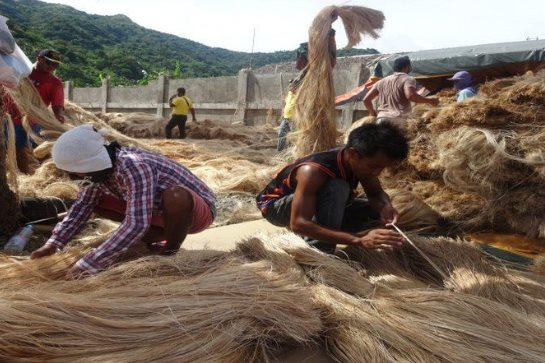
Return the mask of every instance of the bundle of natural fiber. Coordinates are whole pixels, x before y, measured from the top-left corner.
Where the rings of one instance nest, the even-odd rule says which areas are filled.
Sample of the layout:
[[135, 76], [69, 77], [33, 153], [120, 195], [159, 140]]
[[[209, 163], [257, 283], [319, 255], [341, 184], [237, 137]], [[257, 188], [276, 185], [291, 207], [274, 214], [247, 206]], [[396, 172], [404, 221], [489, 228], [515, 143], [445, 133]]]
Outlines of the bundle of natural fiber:
[[[84, 361], [148, 361], [152, 360], [209, 362], [269, 361], [288, 346], [324, 342], [331, 359], [338, 362], [377, 360], [384, 361], [518, 361], [539, 362], [543, 354], [545, 319], [543, 278], [526, 272], [515, 272], [489, 262], [480, 251], [465, 242], [449, 240], [432, 240], [414, 237], [415, 242], [443, 269], [452, 275], [443, 284], [454, 291], [445, 291], [422, 271], [424, 262], [404, 248], [405, 260], [373, 250], [366, 260], [346, 261], [346, 252], [338, 258], [313, 249], [292, 233], [273, 236], [261, 235], [242, 241], [233, 251], [181, 251], [173, 257], [150, 256], [114, 266], [94, 277], [68, 282], [57, 281], [67, 266], [48, 273], [27, 273], [36, 270], [16, 268], [19, 285], [13, 275], [1, 282], [3, 310], [1, 314], [4, 342], [0, 348], [0, 357], [13, 360]], [[387, 284], [392, 278], [385, 270], [406, 273], [396, 284]], [[0, 264], [2, 272], [15, 265], [12, 261]], [[458, 280], [464, 273], [471, 282], [464, 285]], [[436, 285], [435, 289], [424, 288], [421, 280]], [[31, 260], [28, 265], [36, 264], [41, 260]]]
[[453, 222], [463, 230], [471, 230], [487, 227], [487, 217], [483, 216], [482, 212], [486, 205], [486, 201], [480, 196], [476, 194], [459, 192], [449, 188], [441, 181], [416, 181], [411, 183], [410, 190], [421, 197], [426, 204], [430, 206], [448, 221]]
[[434, 227], [441, 223], [441, 217], [439, 213], [434, 210], [415, 194], [409, 191], [401, 190], [387, 190], [387, 194], [389, 195], [393, 205], [397, 210], [399, 214], [398, 222], [397, 224], [405, 229], [410, 230], [428, 227]]
[[66, 173], [56, 168], [55, 164], [51, 161], [46, 161], [37, 169], [33, 175], [19, 175], [19, 197], [55, 197], [63, 199], [75, 199], [77, 193], [79, 189], [77, 185], [69, 179]]
[[15, 131], [11, 117], [8, 113], [2, 112], [2, 122], [0, 122], [0, 126], [4, 132], [5, 137], [4, 141], [6, 152], [5, 162], [7, 181], [9, 185], [13, 191], [17, 192], [18, 188], [18, 184], [17, 179], [18, 169], [16, 159]]
[[439, 152], [439, 163], [446, 169], [443, 175], [446, 184], [458, 190], [488, 195], [495, 192], [495, 188], [503, 188], [503, 184], [511, 182], [508, 178], [513, 176], [507, 173], [509, 161], [517, 158], [507, 153], [505, 137], [500, 137], [489, 130], [465, 127], [461, 127], [441, 134], [436, 141]]
[[72, 102], [65, 102], [65, 113], [70, 123], [76, 126], [84, 124], [92, 124], [97, 129], [107, 129], [108, 131], [107, 139], [111, 141], [115, 140], [124, 146], [134, 146], [150, 150], [155, 151], [145, 144], [129, 135], [124, 134], [118, 131], [113, 127], [107, 124], [106, 122]]
[[96, 116], [106, 122], [107, 124], [125, 135], [136, 138], [145, 138], [164, 137], [164, 129], [168, 121], [168, 120], [163, 117], [151, 114], [140, 112], [133, 113], [100, 113]]
[[0, 254], [0, 271], [2, 271], [3, 278], [0, 284], [0, 290], [5, 291], [15, 291], [22, 286], [31, 289], [35, 285], [45, 281], [64, 280], [67, 272], [77, 260], [92, 248], [97, 246], [104, 242], [118, 225], [108, 220], [95, 219], [92, 224], [88, 224], [61, 253], [54, 254], [54, 255], [33, 260], [27, 259], [20, 259], [13, 257]]
[[193, 123], [188, 127], [187, 133], [190, 138], [195, 139], [215, 139], [238, 140], [242, 141], [248, 144], [253, 142], [251, 135], [237, 133], [233, 132], [227, 128], [215, 124], [209, 120], [205, 120], [197, 124]]
[[300, 157], [315, 152], [327, 150], [335, 146], [338, 133], [336, 126], [334, 103], [334, 91], [332, 75], [332, 53], [336, 50], [330, 49], [333, 45], [330, 40], [331, 32], [331, 24], [336, 20], [337, 16], [341, 17], [349, 40], [347, 47], [357, 44], [361, 39], [360, 34], [362, 33], [377, 37], [376, 29], [382, 29], [384, 18], [383, 14], [379, 11], [362, 7], [350, 6], [330, 6], [323, 9], [315, 18], [309, 30], [309, 64], [305, 70], [306, 74], [298, 90], [295, 110], [294, 123], [297, 131], [293, 135], [295, 139], [295, 155]]
[[545, 275], [545, 256], [539, 256], [539, 257], [535, 259], [533, 264], [532, 267], [532, 271], [534, 271], [536, 273], [543, 275]]
[[47, 130], [54, 130], [63, 132], [71, 128], [67, 125], [61, 123], [45, 105], [40, 95], [32, 83], [28, 78], [24, 78], [15, 89], [9, 89], [11, 95], [16, 102], [18, 107], [23, 111], [26, 116], [31, 118], [32, 123], [36, 124]]
[[524, 314], [516, 313], [503, 305], [469, 295], [422, 289], [385, 292], [371, 299], [358, 299], [337, 290], [323, 286], [317, 286], [314, 293], [315, 303], [326, 311], [323, 316], [325, 328], [324, 335], [325, 342], [332, 357], [337, 362], [353, 362], [376, 361], [392, 362], [397, 361], [419, 362], [426, 361], [447, 361], [456, 362], [479, 361], [492, 361], [509, 362], [515, 360], [539, 362], [544, 349], [534, 344], [535, 334], [542, 336], [544, 319], [528, 319]]
[[145, 147], [145, 145], [130, 137], [118, 132], [101, 120], [85, 110], [71, 102], [65, 102], [65, 113], [66, 119], [64, 124], [59, 122], [43, 102], [41, 97], [32, 83], [29, 79], [24, 79], [16, 88], [9, 91], [19, 107], [25, 115], [23, 118], [23, 126], [32, 139], [39, 144], [45, 140], [39, 135], [35, 134], [30, 126], [30, 122], [40, 126], [45, 131], [51, 131], [64, 132], [75, 126], [87, 123], [90, 123], [97, 128], [107, 128], [110, 132], [110, 137], [125, 145]]
[[408, 188], [422, 197], [424, 201], [460, 228], [473, 230], [491, 228], [501, 231], [523, 233], [533, 237], [545, 237], [545, 222], [541, 216], [545, 213], [542, 201], [545, 184], [545, 160], [543, 148], [545, 136], [541, 122], [545, 117], [545, 105], [543, 101], [545, 72], [489, 82], [482, 86], [486, 93], [467, 101], [457, 103], [442, 97], [442, 107], [432, 108], [425, 106], [416, 107], [409, 120], [410, 151], [408, 161], [391, 171], [384, 182], [389, 188], [399, 189]]
[[[0, 177], [0, 199], [2, 202], [2, 209], [0, 212], [0, 233], [8, 235], [12, 234], [17, 228], [18, 207], [17, 198], [15, 193], [17, 189], [17, 182], [16, 177], [17, 173], [16, 166], [14, 166], [15, 161], [14, 154], [14, 134], [10, 116], [4, 111], [2, 102], [0, 97]], [[4, 133], [7, 128], [8, 134]], [[9, 184], [11, 184], [12, 191]], [[5, 137], [7, 135], [7, 141]]]
[[54, 144], [54, 141], [45, 141], [39, 145], [35, 148], [33, 150], [34, 155], [37, 159], [42, 160], [47, 158], [51, 156], [52, 149]]
[[[519, 310], [527, 314], [545, 316], [545, 289], [537, 275], [528, 276], [526, 281], [515, 271], [509, 269], [497, 261], [492, 260], [479, 249], [467, 241], [455, 240], [447, 238], [426, 238], [411, 236], [412, 241], [449, 277], [445, 281], [411, 246], [407, 245], [393, 253], [387, 254], [376, 251], [367, 251], [362, 249], [346, 248], [342, 254], [348, 256], [351, 260], [358, 261], [370, 276], [392, 275], [410, 281], [418, 281], [429, 285], [442, 286], [456, 292], [475, 295], [507, 305], [515, 310]], [[534, 281], [538, 284], [534, 287], [530, 287]]]
[[[276, 272], [267, 260], [252, 263], [224, 265], [213, 271], [189, 278], [178, 275], [158, 277], [126, 276], [124, 285], [110, 286], [108, 273], [97, 276], [90, 289], [84, 291], [76, 286], [84, 282], [75, 281], [71, 284], [44, 284], [41, 293], [29, 291], [2, 295], [2, 301], [11, 307], [1, 312], [4, 332], [9, 332], [9, 341], [0, 348], [0, 358], [66, 361], [86, 360], [126, 362], [148, 362], [154, 360], [192, 362], [258, 362], [270, 359], [271, 354], [284, 345], [311, 342], [322, 328], [319, 311], [304, 304], [293, 304], [293, 301], [311, 301], [310, 291], [293, 276]], [[75, 286], [77, 293], [70, 293], [71, 285]], [[32, 321], [33, 329], [28, 329], [28, 321]]]

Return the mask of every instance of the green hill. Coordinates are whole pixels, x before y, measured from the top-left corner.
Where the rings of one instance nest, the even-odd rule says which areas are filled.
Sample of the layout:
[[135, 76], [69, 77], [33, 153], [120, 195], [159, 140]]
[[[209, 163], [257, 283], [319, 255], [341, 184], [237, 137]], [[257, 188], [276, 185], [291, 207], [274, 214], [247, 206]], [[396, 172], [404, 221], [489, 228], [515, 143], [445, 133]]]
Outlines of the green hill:
[[[114, 84], [134, 84], [156, 76], [160, 72], [168, 72], [172, 75], [180, 74], [182, 78], [234, 75], [242, 68], [249, 66], [251, 54], [210, 47], [187, 39], [145, 28], [133, 22], [124, 15], [107, 16], [91, 15], [68, 6], [46, 3], [35, 0], [1, 0], [0, 5], [0, 14], [9, 18], [8, 24], [18, 44], [32, 61], [40, 49], [51, 47], [60, 51], [63, 55], [65, 64], [57, 70], [59, 75], [63, 80], [73, 80], [76, 86], [99, 86], [102, 78], [109, 74]], [[253, 67], [293, 60], [294, 51], [290, 50], [270, 53], [254, 53], [252, 63]], [[339, 51], [339, 56], [378, 53], [373, 49], [352, 49]]]

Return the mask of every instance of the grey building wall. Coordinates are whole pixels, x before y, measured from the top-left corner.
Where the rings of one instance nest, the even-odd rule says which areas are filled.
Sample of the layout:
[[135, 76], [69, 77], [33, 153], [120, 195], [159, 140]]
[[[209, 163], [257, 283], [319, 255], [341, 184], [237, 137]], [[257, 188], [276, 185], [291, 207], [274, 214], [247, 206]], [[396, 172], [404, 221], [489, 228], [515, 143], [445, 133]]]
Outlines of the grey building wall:
[[[65, 97], [90, 111], [115, 112], [146, 112], [168, 117], [170, 113], [168, 99], [180, 87], [186, 88], [186, 95], [193, 101], [198, 120], [210, 119], [222, 123], [238, 122], [253, 125], [279, 119], [281, 115], [283, 100], [287, 92], [289, 81], [298, 75], [293, 73], [255, 74], [250, 70], [244, 69], [239, 72], [238, 76], [224, 77], [183, 79], [169, 80], [165, 75], [145, 86], [127, 86], [111, 87], [108, 79], [104, 80], [101, 87], [73, 88], [71, 82], [65, 82]], [[356, 64], [350, 70], [335, 70], [333, 77], [336, 95], [341, 94], [363, 83], [369, 76], [369, 71], [360, 64]], [[340, 128], [346, 128], [355, 120], [366, 114], [361, 102], [337, 107], [337, 120]]]

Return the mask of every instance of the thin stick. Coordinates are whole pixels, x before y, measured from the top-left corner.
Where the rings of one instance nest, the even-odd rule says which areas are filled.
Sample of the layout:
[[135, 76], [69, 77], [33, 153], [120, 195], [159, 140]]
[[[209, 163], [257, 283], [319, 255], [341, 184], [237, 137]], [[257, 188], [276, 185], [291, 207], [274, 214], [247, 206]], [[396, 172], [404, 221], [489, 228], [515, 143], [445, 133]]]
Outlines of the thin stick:
[[35, 224], [41, 222], [47, 221], [60, 218], [65, 216], [68, 213], [66, 212], [62, 212], [55, 215], [56, 216], [46, 218], [33, 221], [26, 223], [27, 225], [30, 224]]
[[415, 249], [425, 260], [429, 262], [429, 263], [441, 276], [445, 281], [449, 279], [449, 278], [432, 260], [421, 250], [397, 227], [398, 226], [393, 223], [389, 224], [394, 227], [398, 233], [399, 233], [409, 242], [411, 246], [415, 248]]

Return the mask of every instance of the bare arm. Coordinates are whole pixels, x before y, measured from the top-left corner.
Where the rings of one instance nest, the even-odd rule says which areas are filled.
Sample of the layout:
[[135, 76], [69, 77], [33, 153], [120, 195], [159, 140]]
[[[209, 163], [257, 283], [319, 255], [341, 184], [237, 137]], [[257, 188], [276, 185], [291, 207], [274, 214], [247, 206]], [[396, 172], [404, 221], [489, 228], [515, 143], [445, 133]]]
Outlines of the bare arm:
[[384, 229], [376, 229], [358, 234], [335, 230], [321, 226], [312, 220], [316, 210], [317, 204], [317, 194], [319, 190], [328, 180], [328, 176], [318, 169], [306, 165], [299, 168], [296, 172], [296, 176], [297, 186], [292, 204], [290, 223], [290, 229], [296, 233], [328, 243], [336, 244], [357, 245], [367, 248], [381, 248], [390, 249], [401, 244], [401, 237], [396, 233], [392, 231]]
[[425, 103], [429, 104], [433, 106], [437, 106], [439, 104], [439, 100], [435, 98], [430, 98], [419, 95], [414, 87], [409, 87], [411, 88], [406, 88], [404, 92], [407, 99], [413, 102], [418, 103]]
[[297, 184], [292, 205], [290, 221], [290, 229], [296, 233], [333, 244], [337, 243], [359, 245], [359, 240], [355, 235], [340, 231], [333, 230], [319, 225], [312, 220], [316, 210], [317, 204], [317, 194], [319, 190], [328, 180], [328, 176], [318, 169], [305, 164], [296, 171], [296, 178]]
[[374, 108], [372, 101], [378, 96], [378, 92], [374, 86], [365, 96], [363, 100], [365, 106], [368, 112], [369, 116], [377, 116], [377, 114]]
[[193, 107], [191, 107], [190, 110], [192, 116], [192, 120], [193, 122], [197, 122], [195, 114], [195, 111]]
[[62, 106], [52, 106], [52, 109], [55, 116], [59, 122], [64, 123], [65, 121], [64, 111], [64, 107]]

